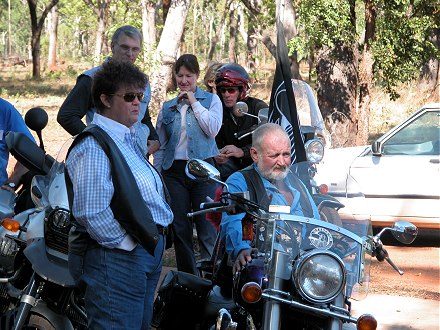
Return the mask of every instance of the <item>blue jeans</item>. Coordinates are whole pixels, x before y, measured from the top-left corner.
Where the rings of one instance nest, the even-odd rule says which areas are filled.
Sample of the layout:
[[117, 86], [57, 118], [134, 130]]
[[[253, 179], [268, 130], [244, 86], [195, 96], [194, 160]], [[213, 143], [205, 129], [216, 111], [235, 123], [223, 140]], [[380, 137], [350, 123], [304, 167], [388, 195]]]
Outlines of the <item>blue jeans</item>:
[[190, 180], [185, 173], [185, 169], [186, 161], [179, 160], [175, 160], [170, 169], [163, 171], [163, 178], [171, 197], [171, 208], [174, 215], [174, 219], [172, 223], [176, 261], [178, 270], [198, 275], [193, 246], [193, 221], [195, 225], [202, 259], [210, 259], [211, 257], [216, 238], [216, 231], [213, 225], [207, 220], [205, 214], [189, 218], [186, 216], [188, 212], [200, 210], [200, 203], [205, 202], [207, 196], [214, 198], [217, 185], [215, 182], [198, 182]]
[[153, 257], [146, 250], [139, 245], [133, 251], [126, 251], [118, 249], [110, 249], [99, 247], [87, 250], [83, 256], [69, 254], [69, 269], [76, 280], [79, 276], [79, 286], [85, 285], [85, 302], [89, 329], [97, 330], [138, 329], [149, 330], [152, 317], [152, 312], [155, 290], [160, 277], [165, 240], [165, 236], [161, 236]]

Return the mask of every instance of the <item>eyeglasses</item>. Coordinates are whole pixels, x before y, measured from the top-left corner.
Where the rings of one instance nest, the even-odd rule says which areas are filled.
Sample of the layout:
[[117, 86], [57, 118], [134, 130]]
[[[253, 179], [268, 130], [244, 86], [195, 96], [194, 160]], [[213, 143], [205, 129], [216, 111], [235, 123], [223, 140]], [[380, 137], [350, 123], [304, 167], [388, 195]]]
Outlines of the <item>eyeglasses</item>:
[[235, 93], [240, 89], [232, 87], [229, 88], [223, 87], [222, 86], [219, 90], [222, 94], [226, 93], [233, 94]]
[[116, 44], [126, 53], [130, 52], [131, 49], [132, 53], [139, 53], [141, 48], [137, 47], [132, 48], [127, 45], [123, 44]]
[[111, 96], [115, 95], [123, 98], [125, 102], [133, 102], [136, 97], [137, 97], [139, 101], [143, 101], [142, 100], [144, 96], [144, 93], [142, 92], [136, 93], [130, 92], [132, 93], [120, 94], [109, 94], [109, 96]]

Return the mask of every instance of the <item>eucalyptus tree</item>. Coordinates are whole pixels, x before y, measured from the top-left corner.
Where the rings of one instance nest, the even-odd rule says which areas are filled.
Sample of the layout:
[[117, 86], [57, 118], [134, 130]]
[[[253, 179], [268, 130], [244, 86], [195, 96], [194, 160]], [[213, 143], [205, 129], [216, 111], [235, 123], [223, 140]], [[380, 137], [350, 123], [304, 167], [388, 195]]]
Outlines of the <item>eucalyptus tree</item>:
[[92, 10], [96, 16], [98, 22], [97, 26], [97, 30], [95, 38], [96, 40], [94, 56], [94, 61], [96, 65], [99, 61], [100, 63], [100, 58], [103, 45], [105, 41], [105, 33], [108, 23], [109, 7], [110, 9], [111, 0], [83, 0]]
[[167, 86], [172, 74], [172, 69], [175, 62], [184, 30], [186, 20], [191, 4], [192, 0], [171, 0], [170, 6], [166, 18], [156, 51], [156, 60], [159, 64], [150, 71], [152, 90], [152, 99], [150, 103], [152, 112], [157, 112], [166, 98]]
[[32, 77], [35, 79], [40, 79], [41, 75], [40, 61], [41, 49], [40, 39], [44, 24], [46, 18], [49, 12], [60, 0], [51, 0], [47, 1], [42, 4], [40, 2], [40, 7], [43, 9], [39, 18], [38, 17], [37, 10], [38, 0], [27, 0], [31, 21], [31, 29], [32, 33], [31, 42], [32, 64], [33, 62]]

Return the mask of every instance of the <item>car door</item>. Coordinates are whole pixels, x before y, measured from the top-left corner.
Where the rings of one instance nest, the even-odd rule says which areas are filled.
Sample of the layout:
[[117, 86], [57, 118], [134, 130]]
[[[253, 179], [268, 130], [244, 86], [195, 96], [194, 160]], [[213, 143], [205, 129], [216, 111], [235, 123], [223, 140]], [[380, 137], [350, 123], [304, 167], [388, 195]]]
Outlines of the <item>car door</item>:
[[418, 112], [389, 133], [383, 140], [381, 154], [374, 154], [371, 150], [362, 156], [356, 158], [350, 168], [351, 175], [356, 179], [367, 199], [372, 218], [373, 224], [377, 226], [385, 226], [396, 219], [411, 221], [415, 223], [419, 228], [430, 227], [433, 222], [438, 229], [440, 213], [440, 166], [439, 147], [440, 143], [439, 110], [431, 110]]

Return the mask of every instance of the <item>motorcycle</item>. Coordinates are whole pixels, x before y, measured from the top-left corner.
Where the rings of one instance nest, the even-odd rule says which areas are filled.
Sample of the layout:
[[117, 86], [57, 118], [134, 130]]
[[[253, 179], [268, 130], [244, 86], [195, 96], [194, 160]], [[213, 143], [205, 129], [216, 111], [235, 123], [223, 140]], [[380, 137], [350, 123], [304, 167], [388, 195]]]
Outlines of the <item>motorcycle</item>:
[[17, 232], [4, 235], [16, 248], [16, 253], [9, 255], [10, 262], [14, 265], [10, 270], [7, 277], [0, 278], [0, 283], [6, 283], [9, 287], [7, 301], [3, 307], [3, 313], [0, 317], [0, 329], [7, 329], [35, 328], [48, 330], [53, 329], [86, 329], [87, 324], [81, 292], [74, 287], [74, 281], [68, 269], [68, 235], [70, 228], [70, 214], [64, 176], [64, 157], [72, 140], [68, 141], [61, 149], [56, 159], [44, 152], [44, 148], [39, 148], [27, 140], [26, 136], [16, 133], [9, 133], [6, 139], [12, 154], [26, 167], [33, 170], [38, 174], [33, 177], [31, 185], [31, 197], [36, 207], [14, 217], [6, 222], [2, 220], [2, 226], [11, 231]]
[[[25, 266], [23, 254], [25, 231], [31, 217], [33, 217], [39, 212], [33, 203], [29, 204], [28, 200], [30, 197], [30, 181], [35, 174], [47, 174], [50, 167], [41, 164], [49, 164], [54, 160], [48, 154], [46, 160], [44, 157], [44, 147], [41, 136], [41, 132], [47, 124], [48, 118], [46, 113], [40, 108], [32, 108], [26, 113], [25, 118], [26, 125], [32, 130], [36, 132], [40, 140], [40, 148], [31, 141], [23, 133], [8, 132], [5, 138], [10, 153], [19, 161], [29, 169], [29, 173], [25, 174], [26, 178], [22, 182], [23, 184], [17, 192], [12, 192], [8, 190], [0, 190], [0, 218], [2, 226], [0, 228], [0, 315], [4, 313], [9, 309], [11, 304], [18, 299], [19, 293], [18, 288], [22, 289], [24, 285], [29, 272]], [[16, 151], [21, 149], [25, 149], [25, 157], [21, 157]], [[24, 158], [30, 158], [29, 162]]]
[[[221, 288], [212, 283], [207, 291], [207, 279], [201, 279], [177, 272], [167, 273], [160, 288], [155, 304], [156, 325], [158, 329], [171, 329], [168, 321], [179, 314], [178, 323], [186, 328], [217, 329], [310, 329], [341, 330], [344, 323], [355, 324], [358, 330], [375, 330], [378, 323], [372, 315], [366, 314], [356, 317], [351, 314], [351, 299], [358, 300], [367, 296], [370, 277], [369, 273], [372, 256], [381, 261], [385, 260], [400, 274], [404, 274], [391, 260], [381, 241], [383, 233], [389, 231], [400, 243], [411, 244], [417, 235], [417, 228], [409, 222], [399, 221], [374, 237], [367, 208], [361, 208], [365, 201], [355, 181], [348, 176], [349, 183], [342, 206], [338, 211], [339, 222], [334, 222], [330, 219], [317, 219], [289, 214], [291, 207], [272, 205], [266, 210], [256, 203], [248, 199], [248, 192], [230, 193], [226, 184], [219, 180], [221, 174], [213, 167], [204, 161], [193, 159], [187, 163], [187, 172], [191, 178], [198, 180], [212, 180], [224, 186], [224, 191], [219, 202], [206, 204], [208, 208], [197, 212], [210, 212], [245, 213], [253, 219], [253, 236], [251, 245], [259, 250], [250, 262], [233, 276], [232, 298], [222, 294]], [[312, 203], [298, 184], [301, 203]], [[295, 175], [295, 167], [289, 175]], [[298, 170], [305, 167], [297, 166]]]

